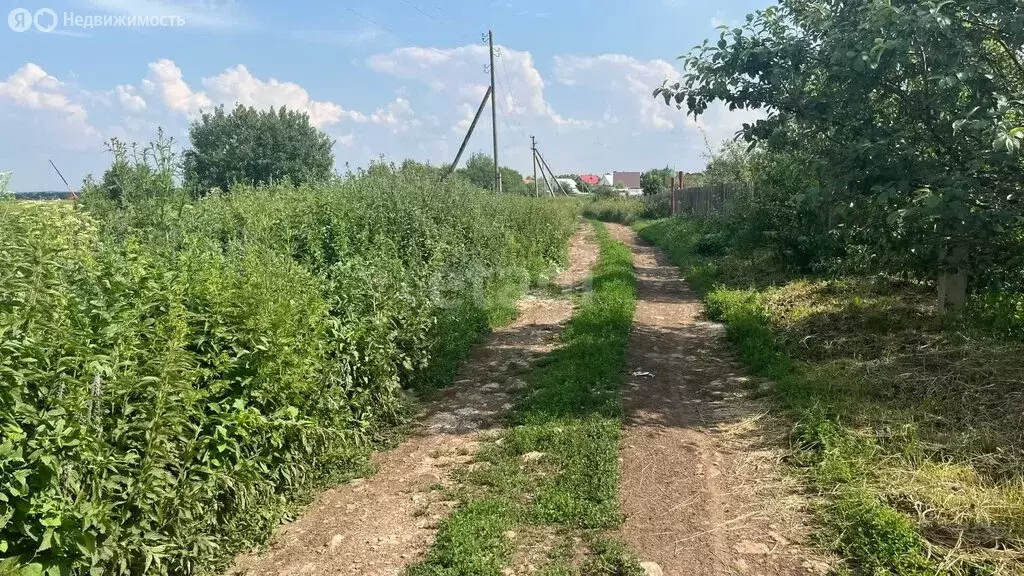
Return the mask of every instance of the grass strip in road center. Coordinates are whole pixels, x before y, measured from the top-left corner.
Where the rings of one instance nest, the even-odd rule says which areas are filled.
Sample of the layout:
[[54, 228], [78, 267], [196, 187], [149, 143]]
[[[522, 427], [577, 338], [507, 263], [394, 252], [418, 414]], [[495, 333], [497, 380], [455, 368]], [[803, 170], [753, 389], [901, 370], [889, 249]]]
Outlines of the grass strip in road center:
[[616, 527], [623, 521], [617, 500], [619, 478], [618, 449], [622, 412], [620, 394], [626, 360], [626, 352], [635, 304], [636, 284], [629, 248], [613, 240], [602, 224], [595, 223], [601, 253], [593, 274], [593, 291], [584, 295], [562, 335], [563, 345], [535, 365], [526, 375], [527, 388], [514, 407], [507, 429], [482, 444], [475, 464], [458, 473], [454, 497], [460, 501], [454, 513], [442, 523], [437, 538], [425, 561], [408, 569], [411, 576], [497, 575], [523, 556], [523, 548], [543, 549], [542, 557], [528, 559], [543, 575], [641, 574], [639, 565], [619, 544], [601, 538], [600, 531]]

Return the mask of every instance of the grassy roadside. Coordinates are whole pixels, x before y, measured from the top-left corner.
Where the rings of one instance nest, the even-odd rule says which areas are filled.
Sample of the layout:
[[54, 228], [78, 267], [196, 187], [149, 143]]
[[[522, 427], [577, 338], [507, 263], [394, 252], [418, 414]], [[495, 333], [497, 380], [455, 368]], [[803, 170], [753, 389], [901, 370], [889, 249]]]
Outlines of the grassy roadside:
[[544, 550], [540, 557], [528, 559], [546, 575], [639, 574], [639, 565], [619, 546], [600, 537], [600, 530], [616, 527], [622, 520], [617, 504], [619, 431], [622, 413], [619, 394], [635, 300], [635, 281], [629, 249], [611, 239], [603, 225], [596, 224], [601, 253], [593, 275], [593, 291], [583, 297], [562, 335], [564, 345], [546, 357], [526, 375], [528, 387], [514, 407], [507, 429], [482, 444], [475, 464], [462, 471], [453, 495], [460, 502], [454, 513], [442, 523], [437, 539], [424, 562], [408, 569], [411, 576], [467, 575], [482, 576], [502, 574], [504, 568], [518, 561], [525, 548]]
[[988, 336], [966, 322], [939, 315], [926, 288], [885, 278], [787, 279], [772, 268], [768, 259], [756, 253], [735, 253], [721, 246], [712, 223], [678, 219], [639, 224], [641, 236], [666, 250], [704, 300], [709, 317], [726, 322], [728, 338], [751, 371], [776, 382], [771, 394], [780, 411], [793, 418], [793, 462], [816, 497], [821, 543], [848, 560], [841, 571], [876, 575], [1020, 574], [1024, 568], [1024, 466], [1022, 462], [1024, 419], [1024, 368], [1019, 361], [1024, 351], [1022, 342]]

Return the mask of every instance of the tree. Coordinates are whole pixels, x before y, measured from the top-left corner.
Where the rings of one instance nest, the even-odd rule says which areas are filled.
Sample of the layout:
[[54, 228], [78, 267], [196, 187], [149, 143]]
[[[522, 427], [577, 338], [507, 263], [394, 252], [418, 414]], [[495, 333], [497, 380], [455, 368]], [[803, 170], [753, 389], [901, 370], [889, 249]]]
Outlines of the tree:
[[672, 177], [673, 171], [670, 167], [652, 170], [646, 172], [641, 175], [641, 186], [644, 195], [654, 195], [668, 191], [670, 178]]
[[502, 166], [499, 170], [502, 182], [502, 191], [507, 194], [524, 195], [532, 195], [533, 191], [532, 187], [527, 186], [521, 173], [511, 168]]
[[189, 127], [191, 149], [184, 153], [185, 183], [196, 193], [202, 195], [212, 188], [227, 190], [235, 183], [259, 185], [288, 179], [297, 184], [329, 179], [334, 161], [332, 149], [334, 142], [324, 133], [310, 124], [307, 113], [285, 109], [259, 111], [254, 108], [238, 105], [230, 114], [226, 114], [222, 106], [204, 114]]
[[654, 93], [697, 117], [717, 101], [733, 109], [764, 109], [768, 117], [743, 127], [742, 138], [753, 145], [806, 151], [821, 187], [794, 191], [795, 197], [832, 206], [836, 229], [849, 243], [863, 247], [879, 268], [937, 277], [941, 304], [960, 305], [965, 301], [968, 272], [983, 284], [1009, 265], [1007, 240], [1020, 236], [1024, 221], [1020, 184], [1024, 176], [1024, 62], [1024, 29], [1016, 3], [998, 0], [919, 1], [825, 0], [781, 0], [779, 5], [749, 15], [744, 26], [723, 30], [716, 44], [706, 41], [684, 58], [686, 71], [681, 82], [663, 86]]
[[[479, 187], [488, 190], [494, 190], [494, 179], [493, 175], [494, 163], [492, 156], [476, 152], [469, 157], [464, 168], [457, 170], [457, 173]], [[505, 167], [499, 167], [499, 172], [502, 183], [502, 189], [505, 194], [528, 195], [532, 194], [532, 189], [527, 186], [521, 173], [511, 168]]]
[[476, 186], [489, 190], [494, 189], [494, 162], [492, 157], [488, 155], [480, 153], [473, 153], [468, 160], [464, 168], [458, 170], [457, 173], [463, 176]]

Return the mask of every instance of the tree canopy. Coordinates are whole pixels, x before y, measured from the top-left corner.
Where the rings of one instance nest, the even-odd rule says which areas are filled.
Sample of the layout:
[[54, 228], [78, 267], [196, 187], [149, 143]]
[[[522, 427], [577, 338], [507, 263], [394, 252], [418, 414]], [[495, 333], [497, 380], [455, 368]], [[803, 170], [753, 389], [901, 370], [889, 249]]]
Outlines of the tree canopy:
[[289, 179], [298, 184], [330, 178], [333, 166], [333, 141], [324, 133], [310, 124], [308, 114], [284, 108], [260, 111], [254, 108], [239, 105], [228, 114], [222, 106], [206, 113], [191, 124], [189, 132], [192, 147], [184, 153], [185, 183], [197, 193], [203, 194], [213, 187], [227, 191], [234, 183], [263, 184]]
[[669, 187], [669, 181], [673, 174], [673, 170], [668, 167], [660, 169], [649, 170], [641, 175], [641, 186], [644, 195], [654, 195], [668, 191]]
[[820, 185], [795, 192], [810, 202], [826, 202], [846, 242], [863, 246], [879, 265], [905, 270], [964, 274], [971, 269], [981, 282], [997, 281], [998, 271], [1009, 267], [1007, 241], [1018, 239], [1024, 224], [1020, 186], [1024, 176], [1024, 13], [1016, 3], [1000, 0], [919, 1], [915, 0], [781, 0], [778, 5], [750, 14], [742, 27], [723, 29], [717, 42], [706, 41], [684, 57], [685, 71], [681, 81], [660, 87], [654, 94], [698, 117], [716, 103], [735, 109], [763, 109], [766, 118], [743, 126], [741, 137], [755, 146], [807, 152]]
[[[494, 186], [493, 170], [494, 161], [492, 156], [476, 152], [469, 157], [464, 168], [458, 170], [457, 173], [479, 187], [488, 190], [493, 190]], [[502, 192], [509, 194], [523, 195], [532, 194], [532, 190], [526, 184], [521, 173], [511, 168], [500, 166], [499, 171], [502, 183]]]

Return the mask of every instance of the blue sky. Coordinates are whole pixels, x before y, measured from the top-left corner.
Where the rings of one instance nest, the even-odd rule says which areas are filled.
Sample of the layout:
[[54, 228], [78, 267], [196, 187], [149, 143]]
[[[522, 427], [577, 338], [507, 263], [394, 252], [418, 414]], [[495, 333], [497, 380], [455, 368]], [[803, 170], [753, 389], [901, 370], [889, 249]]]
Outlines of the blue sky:
[[[22, 33], [0, 24], [0, 171], [13, 171], [13, 190], [61, 189], [62, 184], [46, 160], [53, 159], [75, 186], [89, 173], [99, 175], [109, 162], [103, 143], [113, 137], [132, 142], [151, 141], [160, 126], [180, 143], [186, 143], [189, 120], [214, 105], [282, 106], [308, 111], [313, 122], [336, 140], [335, 153], [338, 171], [382, 156], [395, 161], [410, 157], [436, 164], [450, 162], [488, 82], [481, 34], [491, 27], [502, 55], [496, 64], [501, 162], [525, 172], [531, 168], [529, 137], [532, 134], [555, 172], [642, 170], [666, 164], [689, 170], [700, 169], [708, 143], [717, 145], [757, 112], [730, 113], [716, 108], [696, 122], [649, 96], [664, 79], [680, 73], [676, 58], [716, 32], [715, 25], [736, 23], [771, 0], [8, 0], [6, 13], [20, 7], [37, 14], [42, 8], [58, 15], [57, 27], [48, 34], [32, 28]], [[169, 26], [73, 26], [73, 17], [164, 17]], [[480, 122], [469, 151], [490, 151], [490, 123]], [[50, 12], [41, 13], [39, 25], [49, 27]]]

